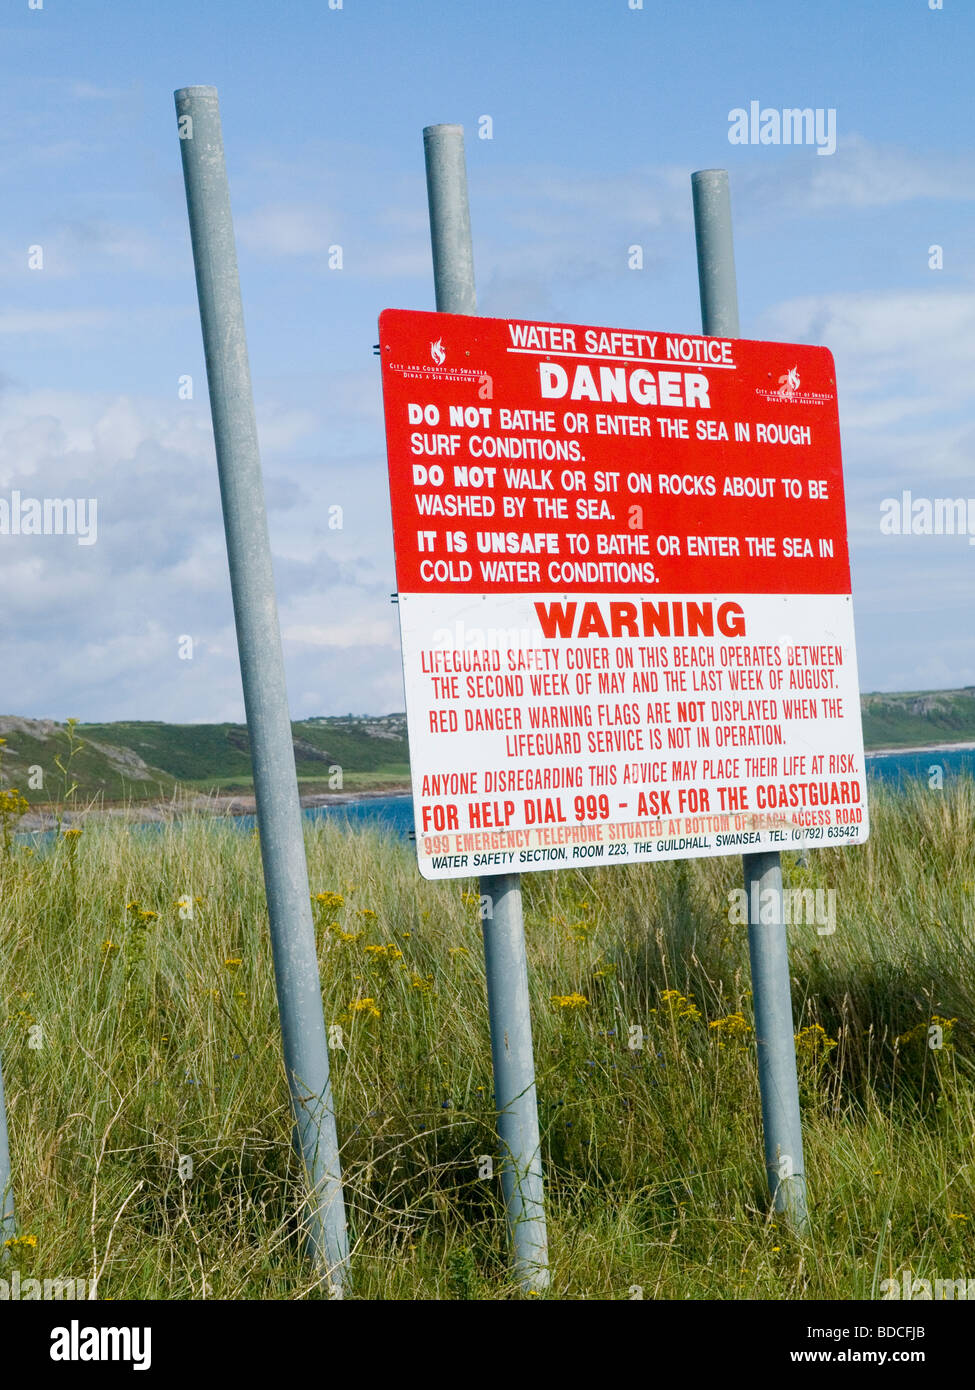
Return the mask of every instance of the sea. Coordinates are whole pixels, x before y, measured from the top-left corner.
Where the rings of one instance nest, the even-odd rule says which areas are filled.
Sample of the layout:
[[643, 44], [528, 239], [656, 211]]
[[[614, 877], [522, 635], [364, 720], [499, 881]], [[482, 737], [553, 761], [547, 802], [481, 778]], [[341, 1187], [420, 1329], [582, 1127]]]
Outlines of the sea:
[[[975, 748], [959, 747], [867, 754], [867, 777], [889, 785], [903, 787], [914, 779], [930, 785], [935, 775], [933, 770], [940, 767], [942, 784], [946, 786], [952, 778], [975, 775]], [[409, 793], [389, 796], [361, 798], [337, 805], [309, 808], [304, 811], [305, 818], [338, 820], [352, 826], [374, 825], [399, 837], [410, 838], [414, 833], [413, 806]], [[245, 829], [253, 828], [256, 822], [255, 816], [235, 817], [235, 822]]]
[[[945, 787], [956, 777], [975, 777], [975, 747], [958, 746], [868, 754], [866, 759], [868, 778], [895, 787], [905, 788], [910, 782], [919, 780], [925, 785], [936, 785], [936, 769], [940, 769], [940, 782]], [[353, 828], [371, 826], [403, 839], [414, 838], [413, 800], [407, 792], [383, 796], [366, 796], [350, 799], [337, 804], [306, 808], [302, 814], [310, 821], [330, 820]], [[40, 846], [49, 841], [54, 832], [46, 831], [16, 836], [18, 840]], [[252, 830], [256, 825], [255, 815], [240, 815], [228, 818], [238, 830]], [[137, 822], [141, 828], [151, 828], [154, 823]]]
[[945, 786], [951, 778], [975, 776], [975, 748], [967, 745], [956, 745], [939, 748], [876, 753], [867, 753], [866, 760], [868, 778], [875, 778], [886, 784], [901, 785], [910, 780], [918, 780], [934, 786], [935, 770], [940, 768]]

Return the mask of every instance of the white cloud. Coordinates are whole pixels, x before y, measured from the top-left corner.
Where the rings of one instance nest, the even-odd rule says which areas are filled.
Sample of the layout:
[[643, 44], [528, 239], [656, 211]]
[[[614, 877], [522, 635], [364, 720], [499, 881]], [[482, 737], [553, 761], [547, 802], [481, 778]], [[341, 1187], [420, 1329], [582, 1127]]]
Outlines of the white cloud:
[[835, 154], [827, 157], [812, 157], [812, 150], [787, 151], [756, 149], [734, 174], [735, 206], [747, 210], [790, 214], [827, 212], [844, 209], [888, 208], [922, 199], [968, 202], [975, 196], [975, 161], [969, 156], [954, 156], [927, 149], [923, 155], [865, 138], [859, 132], [840, 136]]
[[84, 309], [76, 310], [58, 309], [46, 310], [0, 310], [0, 335], [55, 335], [59, 337], [75, 336], [93, 329], [105, 329], [120, 316], [111, 311], [98, 309]]
[[270, 204], [258, 208], [237, 219], [236, 228], [239, 241], [253, 251], [272, 256], [299, 256], [324, 254], [335, 238], [327, 233], [329, 217], [322, 208], [290, 204]]
[[69, 92], [72, 97], [81, 100], [111, 100], [121, 95], [120, 90], [99, 86], [89, 81], [80, 80], [69, 83]]
[[968, 406], [975, 364], [975, 291], [920, 290], [843, 293], [798, 297], [775, 306], [759, 318], [754, 336], [779, 341], [811, 342], [829, 345], [837, 362], [838, 391], [845, 424], [854, 428], [882, 425], [891, 428], [924, 411], [934, 413]]
[[[0, 491], [30, 484], [28, 495], [97, 498], [98, 541], [84, 549], [70, 536], [0, 536], [4, 620], [0, 634], [0, 711], [101, 719], [145, 717], [187, 721], [243, 717], [228, 571], [208, 410], [204, 404], [136, 398], [8, 391], [0, 400]], [[315, 425], [318, 417], [268, 400], [261, 427], [275, 440], [275, 465], [268, 475], [272, 544], [289, 685], [315, 695], [315, 706], [292, 707], [296, 716], [367, 707], [387, 711], [402, 706], [396, 621], [387, 596], [394, 585], [387, 525], [376, 525], [375, 504], [383, 460], [295, 460], [288, 452]], [[326, 506], [336, 498], [345, 508], [345, 530], [329, 532]], [[177, 640], [186, 633], [195, 639], [194, 660], [180, 661]]]
[[293, 624], [284, 629], [282, 635], [285, 640], [306, 646], [332, 648], [366, 647], [378, 644], [391, 646], [396, 639], [396, 630], [394, 621], [375, 619], [368, 621], [350, 619], [343, 621], [313, 624]]

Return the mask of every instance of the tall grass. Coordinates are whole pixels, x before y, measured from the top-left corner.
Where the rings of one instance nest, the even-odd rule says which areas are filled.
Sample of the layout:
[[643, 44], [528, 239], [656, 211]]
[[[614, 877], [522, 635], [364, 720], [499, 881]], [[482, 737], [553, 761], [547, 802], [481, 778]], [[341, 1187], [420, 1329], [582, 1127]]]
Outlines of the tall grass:
[[[863, 1298], [906, 1267], [924, 1278], [975, 1276], [975, 1037], [975, 786], [962, 780], [944, 791], [872, 792], [873, 835], [866, 847], [822, 849], [802, 869], [784, 855], [786, 884], [836, 890], [836, 932], [820, 936], [814, 923], [789, 928], [813, 1234], [802, 1242], [775, 1225], [767, 1209], [745, 927], [729, 924], [729, 892], [741, 882], [738, 858], [529, 875], [523, 880], [554, 1297], [741, 1298]], [[322, 1295], [300, 1244], [301, 1194], [283, 1069], [258, 847], [255, 836], [194, 817], [150, 831], [92, 820], [45, 851], [14, 845], [0, 860], [0, 1030], [21, 1238], [10, 1257], [24, 1277], [97, 1277], [100, 1298], [290, 1298]], [[482, 1176], [496, 1147], [479, 916], [474, 883], [424, 883], [407, 844], [319, 822], [306, 832], [327, 1023], [337, 1026], [331, 1058], [354, 1257], [352, 1295], [376, 1299], [511, 1297], [498, 1176]]]

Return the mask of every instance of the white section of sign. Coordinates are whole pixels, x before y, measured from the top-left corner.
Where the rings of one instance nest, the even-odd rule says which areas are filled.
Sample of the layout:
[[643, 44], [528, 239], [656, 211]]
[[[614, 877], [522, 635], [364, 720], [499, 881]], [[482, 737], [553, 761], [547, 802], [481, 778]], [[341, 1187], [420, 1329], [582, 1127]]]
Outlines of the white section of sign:
[[677, 595], [646, 598], [604, 596], [399, 594], [418, 858], [423, 877], [440, 878], [858, 843], [868, 836], [867, 799], [851, 598], [841, 595]]

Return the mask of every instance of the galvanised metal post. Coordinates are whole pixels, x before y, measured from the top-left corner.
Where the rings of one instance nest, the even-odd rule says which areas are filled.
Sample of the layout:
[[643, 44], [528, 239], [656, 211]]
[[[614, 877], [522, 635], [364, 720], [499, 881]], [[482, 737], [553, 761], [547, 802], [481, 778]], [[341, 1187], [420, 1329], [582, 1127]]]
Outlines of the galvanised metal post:
[[[514, 1272], [523, 1288], [539, 1290], [549, 1286], [548, 1253], [520, 876], [515, 873], [481, 877], [480, 889], [495, 1096], [501, 1151], [501, 1174], [507, 1221], [514, 1252]], [[446, 124], [423, 129], [437, 311], [475, 315], [476, 303], [471, 229], [462, 126]]]
[[[742, 855], [748, 918], [749, 943], [766, 1167], [775, 1210], [783, 1213], [794, 1230], [803, 1235], [809, 1227], [786, 931], [784, 924], [781, 861], [777, 851]], [[740, 336], [728, 175], [726, 170], [714, 169], [692, 173], [692, 186], [703, 333], [710, 336], [735, 337]], [[762, 904], [777, 904], [776, 912], [758, 912]], [[772, 922], [760, 921], [760, 916], [772, 916]]]
[[6, 1110], [2, 1073], [0, 1068], [0, 1261], [10, 1254], [5, 1242], [16, 1235], [15, 1215]]
[[246, 714], [253, 762], [258, 822], [286, 1069], [296, 1120], [295, 1140], [311, 1185], [308, 1204], [310, 1252], [334, 1294], [341, 1294], [349, 1250], [324, 1018], [256, 425], [217, 93], [214, 87], [198, 86], [177, 90], [175, 99], [202, 328]]

